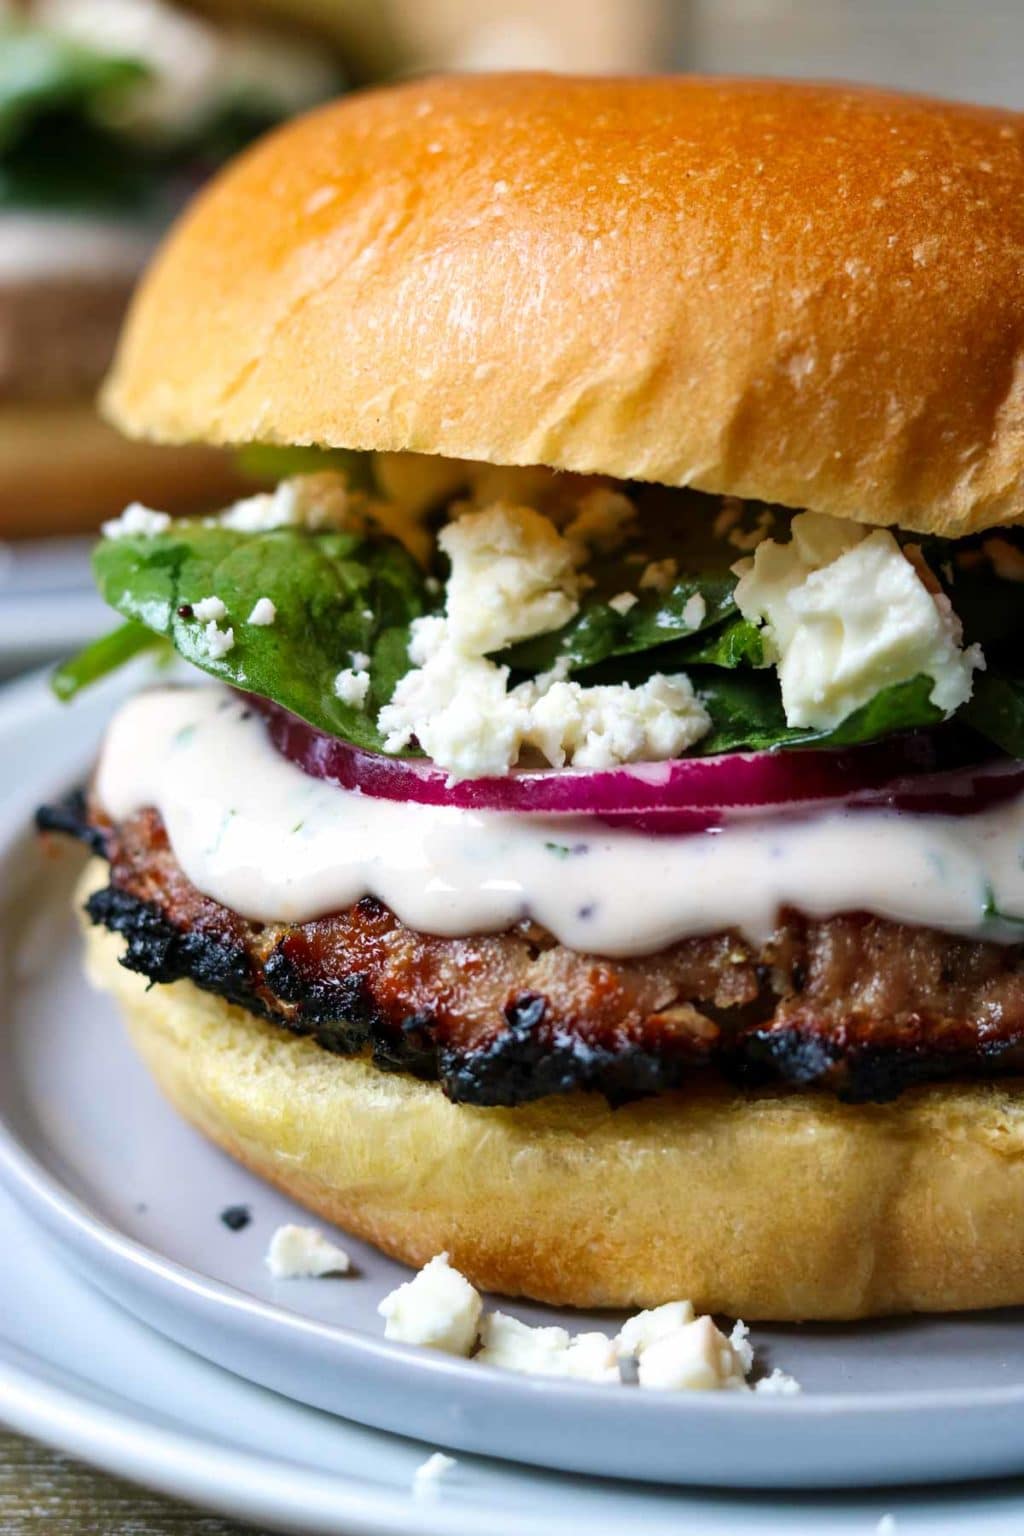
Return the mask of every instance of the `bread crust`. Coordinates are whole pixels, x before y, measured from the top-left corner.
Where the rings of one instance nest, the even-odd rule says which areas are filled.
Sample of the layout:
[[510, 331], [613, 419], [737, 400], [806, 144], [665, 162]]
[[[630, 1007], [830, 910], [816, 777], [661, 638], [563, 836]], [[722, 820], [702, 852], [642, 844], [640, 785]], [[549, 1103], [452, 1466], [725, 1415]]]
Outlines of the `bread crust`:
[[120, 940], [95, 928], [86, 936], [89, 974], [119, 1004], [136, 1046], [171, 1103], [214, 1142], [313, 1211], [413, 1266], [444, 1249], [478, 1287], [562, 1305], [639, 1308], [685, 1295], [703, 1310], [760, 1319], [852, 1319], [878, 1314], [991, 1307], [1024, 1302], [1024, 1095], [1020, 1082], [926, 1087], [885, 1106], [848, 1106], [820, 1093], [743, 1092], [708, 1084], [611, 1109], [601, 1096], [581, 1093], [509, 1110], [454, 1105], [433, 1084], [376, 1069], [367, 1059], [332, 1057], [308, 1040], [292, 1039], [187, 982], [153, 988], [118, 964]]
[[1024, 116], [858, 87], [696, 78], [591, 79], [522, 74], [428, 79], [350, 97], [270, 135], [203, 193], [167, 243], [137, 297], [104, 398], [110, 418], [126, 432], [163, 441], [272, 442], [418, 451], [503, 464], [534, 464], [693, 487], [952, 536], [1024, 516], [1024, 287]]

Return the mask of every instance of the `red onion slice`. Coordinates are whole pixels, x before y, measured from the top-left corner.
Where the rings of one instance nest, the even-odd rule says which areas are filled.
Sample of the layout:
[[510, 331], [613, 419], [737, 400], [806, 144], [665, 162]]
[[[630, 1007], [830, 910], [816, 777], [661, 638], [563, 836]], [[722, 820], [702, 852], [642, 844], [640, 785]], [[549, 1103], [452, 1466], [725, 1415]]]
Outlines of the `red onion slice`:
[[830, 808], [899, 809], [925, 814], [970, 814], [1024, 790], [1024, 762], [1003, 757], [965, 764], [962, 741], [937, 733], [912, 733], [841, 751], [805, 749], [731, 754], [598, 770], [514, 771], [505, 776], [468, 779], [449, 785], [445, 771], [422, 759], [405, 759], [367, 752], [320, 731], [266, 699], [250, 696], [250, 702], [265, 716], [273, 745], [307, 774], [378, 798], [468, 809], [561, 816], [592, 815], [608, 823], [660, 834], [714, 830], [742, 818]]

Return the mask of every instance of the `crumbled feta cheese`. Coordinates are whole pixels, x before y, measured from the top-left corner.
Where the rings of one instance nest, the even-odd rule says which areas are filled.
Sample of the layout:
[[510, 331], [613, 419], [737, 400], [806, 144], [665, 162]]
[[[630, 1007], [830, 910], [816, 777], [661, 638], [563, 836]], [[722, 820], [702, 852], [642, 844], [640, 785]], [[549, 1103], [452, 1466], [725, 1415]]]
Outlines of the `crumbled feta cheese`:
[[447, 1252], [433, 1258], [412, 1280], [400, 1286], [379, 1304], [378, 1313], [386, 1319], [385, 1337], [399, 1342], [431, 1348], [454, 1355], [469, 1356], [476, 1342], [482, 1304], [478, 1293], [459, 1271], [451, 1267]]
[[741, 1320], [737, 1320], [729, 1337], [729, 1342], [740, 1364], [742, 1371], [746, 1376], [751, 1371], [754, 1361], [753, 1349], [749, 1341], [749, 1327]]
[[248, 624], [263, 627], [274, 625], [277, 615], [276, 606], [269, 597], [260, 597], [254, 605], [247, 620]]
[[313, 529], [336, 528], [362, 530], [363, 522], [353, 510], [352, 499], [345, 476], [333, 471], [322, 472], [292, 477], [280, 482], [272, 492], [261, 493], [242, 499], [220, 512], [212, 521], [216, 524], [236, 531], [258, 533], [289, 526], [298, 526]]
[[101, 526], [102, 535], [110, 540], [133, 536], [151, 537], [163, 533], [171, 525], [171, 518], [167, 513], [151, 509], [138, 502], [133, 502], [116, 518], [103, 522]]
[[571, 1338], [564, 1359], [564, 1374], [572, 1378], [598, 1382], [619, 1382], [618, 1360], [615, 1341], [599, 1330], [576, 1335]]
[[351, 653], [350, 661], [352, 669], [358, 672], [365, 671], [369, 668], [371, 658], [368, 654], [360, 651], [355, 651]]
[[339, 700], [355, 708], [361, 708], [365, 702], [370, 686], [370, 675], [365, 669], [354, 670], [349, 667], [339, 672], [334, 681], [334, 693]]
[[227, 610], [223, 601], [218, 596], [211, 596], [199, 600], [192, 605], [194, 618], [203, 623], [222, 620], [226, 616]]
[[437, 1496], [441, 1479], [457, 1465], [456, 1459], [441, 1452], [435, 1452], [416, 1468], [412, 1483], [413, 1496], [419, 1498], [433, 1498]]
[[[443, 643], [421, 667], [404, 675], [377, 720], [388, 752], [400, 751], [415, 736], [426, 754], [455, 779], [504, 773], [517, 761], [523, 746], [535, 746], [552, 765], [601, 768], [629, 762], [663, 760], [678, 756], [710, 729], [710, 718], [684, 675], [669, 677], [657, 673], [641, 685], [622, 684], [586, 687], [576, 682], [537, 680], [508, 691], [508, 670], [482, 658], [466, 657]], [[414, 620], [413, 661], [419, 625], [444, 624], [443, 620]]]
[[802, 1390], [800, 1384], [791, 1376], [776, 1367], [770, 1374], [755, 1383], [753, 1390], [758, 1393], [765, 1395], [798, 1395]]
[[702, 1316], [650, 1343], [639, 1357], [638, 1374], [640, 1387], [653, 1390], [718, 1390], [745, 1387], [744, 1373], [728, 1339], [721, 1333], [709, 1316]]
[[377, 720], [388, 752], [400, 752], [415, 739], [435, 764], [447, 769], [451, 780], [506, 773], [527, 746], [536, 748], [555, 766], [605, 767], [643, 760], [663, 760], [679, 755], [710, 729], [710, 719], [685, 676], [656, 675], [640, 686], [585, 687], [565, 680], [566, 662], [539, 678], [510, 690], [508, 669], [488, 659], [488, 654], [516, 640], [558, 628], [577, 611], [579, 545], [559, 534], [550, 520], [527, 508], [498, 505], [478, 513], [468, 512], [442, 532], [440, 541], [451, 562], [445, 613], [414, 620], [408, 650], [414, 668], [401, 679]]
[[973, 669], [985, 664], [979, 648], [961, 649], [961, 626], [944, 594], [929, 591], [888, 530], [873, 530], [821, 514], [805, 513], [793, 517], [791, 542], [762, 541], [752, 559], [737, 565], [736, 605], [745, 618], [762, 625], [768, 659], [776, 661], [787, 722], [790, 726], [831, 729], [884, 688], [924, 674], [932, 679], [931, 702], [948, 715], [971, 697]]
[[507, 1314], [495, 1312], [484, 1315], [480, 1325], [481, 1349], [476, 1358], [479, 1363], [522, 1373], [566, 1377], [581, 1380], [610, 1383], [619, 1381], [615, 1340], [597, 1330], [572, 1336], [562, 1327], [533, 1327]]
[[496, 1311], [483, 1316], [480, 1325], [481, 1348], [476, 1358], [478, 1363], [522, 1373], [545, 1375], [565, 1375], [565, 1360], [570, 1342], [569, 1331], [560, 1327], [533, 1327], [510, 1315]]
[[637, 595], [627, 592], [622, 592], [609, 599], [608, 606], [621, 615], [626, 614], [638, 603]]
[[639, 1313], [627, 1320], [615, 1341], [617, 1353], [621, 1356], [640, 1356], [649, 1345], [674, 1332], [693, 1321], [695, 1313], [692, 1304], [687, 1300], [678, 1300]]
[[695, 593], [685, 603], [682, 612], [683, 623], [691, 630], [698, 630], [706, 619], [706, 601], [700, 593]]
[[348, 1272], [351, 1260], [346, 1252], [328, 1239], [318, 1229], [291, 1224], [281, 1225], [274, 1233], [264, 1260], [274, 1279], [313, 1278]]
[[[480, 1348], [474, 1358], [482, 1364], [516, 1372], [605, 1383], [635, 1384], [651, 1390], [751, 1390], [746, 1379], [755, 1363], [747, 1326], [739, 1320], [727, 1338], [707, 1315], [696, 1317], [691, 1302], [679, 1299], [628, 1318], [615, 1338], [596, 1330], [572, 1336], [563, 1326], [533, 1326], [500, 1311], [482, 1314], [480, 1295], [450, 1264], [443, 1253], [381, 1303], [378, 1310], [386, 1319], [386, 1337], [469, 1356], [479, 1336]], [[795, 1380], [776, 1369], [753, 1389], [764, 1394], [790, 1395], [801, 1391]]]
[[[385, 752], [400, 752], [415, 736], [426, 755], [448, 772], [451, 779], [505, 773], [518, 756], [527, 726], [527, 712], [520, 701], [507, 692], [508, 670], [481, 658], [466, 657], [447, 644], [423, 665], [401, 677], [388, 704], [379, 711], [378, 726], [385, 739]], [[414, 643], [417, 626], [430, 621], [418, 620], [413, 623]], [[412, 645], [409, 656], [415, 661]]]
[[208, 655], [215, 660], [220, 659], [233, 649], [235, 642], [233, 628], [230, 627], [222, 631], [212, 619], [205, 627], [204, 633]]
[[668, 590], [675, 582], [678, 572], [678, 565], [675, 559], [668, 557], [662, 560], [650, 562], [645, 566], [639, 580], [640, 589], [651, 589], [661, 592]]
[[[569, 760], [577, 767], [596, 769], [640, 761], [665, 760], [677, 757], [709, 730], [711, 720], [685, 675], [668, 676], [657, 674], [637, 686], [626, 684], [585, 687], [575, 682], [555, 682], [540, 695], [529, 698], [529, 723], [523, 739], [536, 746], [555, 767]], [[527, 696], [532, 685], [521, 685]]]
[[446, 611], [450, 638], [457, 651], [470, 656], [483, 656], [505, 647], [514, 641], [562, 627], [578, 609], [576, 565], [572, 545], [558, 533], [551, 521], [529, 508], [497, 505], [479, 513], [468, 513], [441, 531], [438, 542], [452, 564], [447, 587]]
[[583, 548], [583, 552], [594, 550], [600, 553], [612, 553], [622, 545], [629, 535], [637, 515], [637, 509], [634, 503], [622, 493], [605, 487], [598, 487], [588, 492], [578, 499], [574, 516], [565, 529], [565, 537]]

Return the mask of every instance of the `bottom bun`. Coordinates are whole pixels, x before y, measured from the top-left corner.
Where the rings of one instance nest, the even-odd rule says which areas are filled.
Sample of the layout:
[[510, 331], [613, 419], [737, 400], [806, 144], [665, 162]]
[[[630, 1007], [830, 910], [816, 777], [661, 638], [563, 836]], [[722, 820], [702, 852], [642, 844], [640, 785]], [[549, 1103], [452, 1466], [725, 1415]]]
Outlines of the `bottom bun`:
[[205, 446], [169, 447], [127, 440], [98, 418], [91, 404], [75, 402], [66, 404], [3, 404], [0, 408], [0, 538], [49, 535], [94, 530], [101, 520], [118, 514], [131, 500], [178, 512], [215, 507], [254, 486], [242, 478], [231, 455]]
[[612, 1110], [599, 1096], [578, 1094], [507, 1110], [454, 1105], [435, 1084], [381, 1071], [364, 1059], [344, 1058], [269, 1026], [185, 982], [153, 988], [118, 964], [121, 941], [96, 928], [87, 935], [91, 979], [119, 1001], [134, 1042], [166, 1095], [210, 1139], [317, 1214], [416, 1267], [443, 1249], [478, 1287], [562, 1305], [636, 1308], [688, 1296], [699, 1309], [752, 1319], [851, 1319], [875, 1314], [987, 1307], [1024, 1302], [1024, 1094], [1017, 1083], [942, 1086], [913, 1090], [889, 1106], [847, 1106], [822, 1093], [737, 1092], [710, 1082]]

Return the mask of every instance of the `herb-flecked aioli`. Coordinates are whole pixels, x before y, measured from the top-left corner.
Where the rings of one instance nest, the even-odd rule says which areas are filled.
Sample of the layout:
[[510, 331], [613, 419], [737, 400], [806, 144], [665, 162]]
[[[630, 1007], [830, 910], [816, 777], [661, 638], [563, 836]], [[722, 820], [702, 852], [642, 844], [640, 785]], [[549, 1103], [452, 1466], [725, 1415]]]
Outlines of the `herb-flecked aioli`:
[[125, 704], [110, 727], [95, 780], [98, 800], [116, 821], [150, 805], [160, 812], [178, 862], [198, 890], [254, 921], [297, 922], [343, 909], [368, 894], [378, 897], [410, 928], [443, 936], [500, 930], [529, 916], [577, 951], [619, 956], [647, 954], [688, 936], [734, 927], [760, 945], [787, 904], [816, 917], [855, 910], [956, 933], [1019, 941], [1021, 928], [992, 915], [1024, 913], [1024, 796], [982, 813], [957, 817], [859, 810], [753, 822], [710, 834], [656, 836], [606, 827], [596, 830], [587, 819], [471, 811], [380, 800], [306, 775], [276, 752], [258, 715], [218, 686], [151, 689]]

